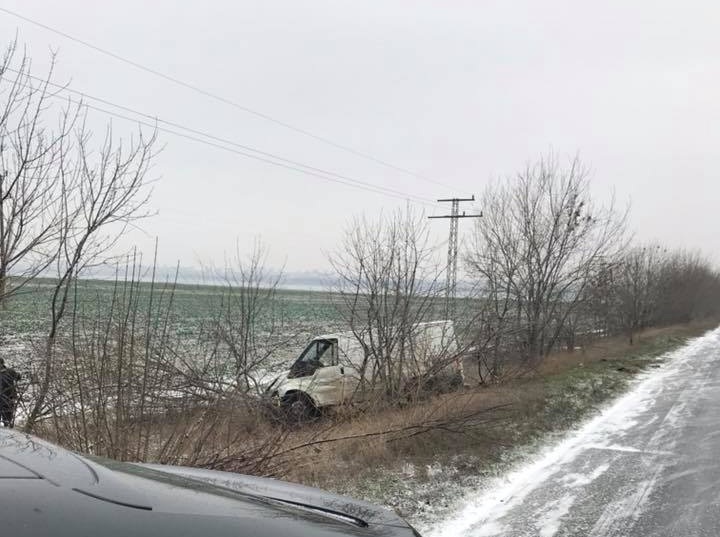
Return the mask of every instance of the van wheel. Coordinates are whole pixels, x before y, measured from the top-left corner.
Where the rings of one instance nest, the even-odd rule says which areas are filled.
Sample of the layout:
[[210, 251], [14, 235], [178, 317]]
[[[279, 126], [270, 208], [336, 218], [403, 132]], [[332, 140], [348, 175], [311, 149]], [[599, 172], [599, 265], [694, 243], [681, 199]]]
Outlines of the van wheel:
[[452, 377], [450, 381], [450, 390], [457, 390], [463, 387], [464, 383], [464, 378], [462, 374], [463, 373], [457, 372]]
[[310, 421], [316, 419], [319, 415], [319, 411], [307, 395], [303, 394], [295, 394], [285, 398], [282, 403], [282, 407], [289, 422], [295, 424]]

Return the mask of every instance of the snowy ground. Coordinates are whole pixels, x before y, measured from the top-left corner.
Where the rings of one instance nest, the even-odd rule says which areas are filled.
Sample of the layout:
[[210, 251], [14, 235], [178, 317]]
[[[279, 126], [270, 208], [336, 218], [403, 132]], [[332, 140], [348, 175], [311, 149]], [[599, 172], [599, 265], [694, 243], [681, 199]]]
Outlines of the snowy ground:
[[429, 537], [482, 536], [667, 536], [720, 535], [720, 332], [719, 328], [696, 339], [665, 357], [664, 365], [641, 375], [631, 390], [590, 421], [552, 446], [547, 447], [533, 460], [520, 466], [485, 489], [466, 492], [463, 502], [452, 516], [422, 530]]

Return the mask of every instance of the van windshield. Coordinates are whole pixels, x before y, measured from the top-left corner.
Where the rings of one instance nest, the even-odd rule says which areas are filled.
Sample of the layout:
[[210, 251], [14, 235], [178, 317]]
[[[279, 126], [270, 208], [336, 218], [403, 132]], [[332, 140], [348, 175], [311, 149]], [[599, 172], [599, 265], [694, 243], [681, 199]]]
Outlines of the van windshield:
[[332, 365], [332, 352], [327, 352], [332, 346], [332, 342], [328, 340], [313, 340], [290, 369], [289, 378], [293, 378], [309, 376], [313, 375], [317, 369], [324, 367], [328, 365]]
[[[330, 365], [330, 361], [331, 353], [327, 353], [328, 349], [331, 349], [332, 343], [327, 340], [314, 340], [310, 344], [303, 353], [298, 360], [298, 363], [313, 364], [321, 367], [326, 365]], [[323, 356], [325, 356], [326, 360], [323, 360]]]

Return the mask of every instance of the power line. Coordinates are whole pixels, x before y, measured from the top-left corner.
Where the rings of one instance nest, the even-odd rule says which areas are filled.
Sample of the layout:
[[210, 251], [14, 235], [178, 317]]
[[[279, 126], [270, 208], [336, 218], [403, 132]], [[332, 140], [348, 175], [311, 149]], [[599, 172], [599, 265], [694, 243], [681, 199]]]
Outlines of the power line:
[[[149, 119], [155, 123], [151, 123], [127, 116], [79, 101], [68, 99], [71, 103], [128, 121], [139, 124], [213, 147], [221, 149], [266, 163], [302, 173], [329, 181], [424, 205], [431, 206], [429, 199], [407, 194], [401, 191], [343, 175], [279, 156], [275, 154], [263, 151], [195, 129], [174, 122], [163, 120], [159, 118], [110, 101], [87, 94], [52, 82], [46, 81], [32, 75], [26, 74], [29, 78], [40, 81], [60, 90], [72, 93]], [[162, 123], [210, 139], [206, 140], [167, 128], [159, 127], [157, 123]], [[66, 100], [56, 93], [49, 96]], [[233, 149], [222, 144], [238, 147], [243, 150]], [[6, 70], [19, 73], [16, 69], [9, 68]], [[257, 154], [247, 153], [248, 150]], [[212, 142], [208, 140], [214, 140], [219, 143]]]
[[104, 109], [77, 101], [71, 101], [75, 104], [128, 121], [140, 124], [164, 132], [213, 147], [279, 167], [322, 179], [332, 182], [380, 194], [399, 199], [412, 201], [419, 204], [428, 205], [425, 201], [400, 193], [396, 194], [384, 187], [373, 185], [369, 183], [360, 183], [358, 184], [335, 178], [298, 167], [255, 155], [193, 136], [155, 125]]
[[357, 156], [441, 187], [452, 190], [453, 188], [433, 179], [366, 153], [336, 142], [328, 138], [319, 135], [243, 105], [200, 87], [134, 61], [108, 50], [76, 37], [50, 26], [0, 6], [0, 11], [56, 34], [116, 60], [212, 99], [220, 102], [285, 128]]
[[[282, 157], [276, 154], [260, 150], [225, 138], [219, 137], [204, 131], [185, 126], [179, 123], [162, 119], [156, 116], [101, 98], [59, 84], [44, 80], [39, 77], [27, 74], [28, 77], [61, 90], [111, 106], [148, 119], [154, 122], [161, 123], [226, 144], [292, 165], [308, 169], [312, 171], [328, 175], [336, 178], [401, 196], [403, 199], [410, 198], [427, 203], [431, 203], [430, 199], [408, 194], [398, 190], [358, 179]], [[7, 70], [18, 73], [16, 69], [8, 68]], [[109, 113], [110, 111], [94, 108], [99, 111]], [[120, 116], [124, 119], [134, 120]]]

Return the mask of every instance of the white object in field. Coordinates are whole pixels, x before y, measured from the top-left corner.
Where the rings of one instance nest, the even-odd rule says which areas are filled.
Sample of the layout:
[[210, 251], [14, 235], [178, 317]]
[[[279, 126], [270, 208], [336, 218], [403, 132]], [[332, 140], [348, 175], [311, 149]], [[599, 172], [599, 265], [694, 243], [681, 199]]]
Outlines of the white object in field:
[[[312, 340], [290, 369], [282, 374], [268, 388], [282, 400], [291, 396], [305, 396], [318, 408], [338, 405], [365, 397], [371, 393], [369, 387], [378, 383], [372, 383], [376, 361], [366, 354], [365, 348], [372, 348], [369, 339], [361, 341], [353, 332], [320, 335]], [[411, 331], [410, 346], [403, 354], [403, 377], [410, 379], [417, 378], [431, 371], [435, 374], [449, 373], [462, 375], [462, 361], [457, 358], [458, 348], [452, 320], [416, 323]]]

